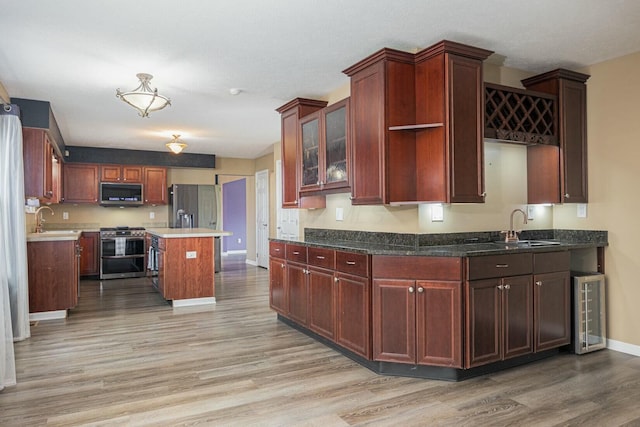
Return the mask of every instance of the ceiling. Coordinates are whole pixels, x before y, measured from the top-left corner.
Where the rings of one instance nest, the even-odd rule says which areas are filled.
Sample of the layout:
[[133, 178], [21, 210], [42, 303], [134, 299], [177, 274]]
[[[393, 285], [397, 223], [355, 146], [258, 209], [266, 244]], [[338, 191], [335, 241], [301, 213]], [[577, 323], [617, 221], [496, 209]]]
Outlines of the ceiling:
[[[180, 134], [188, 146], [186, 152], [252, 159], [270, 152], [280, 137], [280, 119], [275, 109], [296, 97], [321, 99], [349, 82], [341, 71], [384, 46], [413, 52], [446, 38], [497, 52], [493, 60], [503, 61], [504, 65], [538, 73], [560, 67], [575, 69], [638, 51], [640, 44], [640, 2], [635, 0], [482, 0], [346, 0], [111, 0], [104, 2], [81, 0], [3, 0], [0, 19], [3, 35], [0, 44], [0, 80], [12, 97], [50, 101], [66, 145], [163, 151], [172, 134]], [[117, 88], [130, 91], [139, 85], [135, 74], [144, 72], [154, 75], [150, 85], [172, 100], [172, 105], [145, 118], [114, 96]], [[240, 89], [239, 95], [230, 95], [230, 88]]]

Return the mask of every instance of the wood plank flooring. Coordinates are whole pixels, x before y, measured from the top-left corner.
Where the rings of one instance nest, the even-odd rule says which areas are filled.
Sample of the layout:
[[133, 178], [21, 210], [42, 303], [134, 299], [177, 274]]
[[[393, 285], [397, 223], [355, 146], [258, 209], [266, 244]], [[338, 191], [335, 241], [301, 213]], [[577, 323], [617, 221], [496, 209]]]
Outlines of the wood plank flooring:
[[16, 344], [18, 385], [0, 392], [0, 426], [78, 425], [117, 426], [183, 426], [202, 425], [225, 426], [340, 426], [359, 425], [394, 426], [566, 426], [640, 426], [640, 358], [605, 350], [581, 356], [563, 355], [521, 367], [457, 383], [407, 378], [379, 376], [276, 320], [276, 315], [268, 307], [268, 271], [245, 264], [242, 256], [223, 257], [223, 273], [216, 274], [216, 306], [173, 309], [153, 289], [146, 279], [82, 281], [79, 305], [66, 320], [42, 321], [32, 327], [32, 339]]

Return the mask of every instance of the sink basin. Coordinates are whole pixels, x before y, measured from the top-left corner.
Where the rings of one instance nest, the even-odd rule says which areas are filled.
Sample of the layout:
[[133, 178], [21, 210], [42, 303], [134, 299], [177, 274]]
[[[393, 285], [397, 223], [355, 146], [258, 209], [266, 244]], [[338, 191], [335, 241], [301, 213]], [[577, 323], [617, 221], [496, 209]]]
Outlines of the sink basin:
[[500, 241], [494, 243], [508, 247], [535, 247], [552, 246], [556, 246], [562, 244], [558, 241], [544, 240], [520, 240], [517, 242], [504, 242]]

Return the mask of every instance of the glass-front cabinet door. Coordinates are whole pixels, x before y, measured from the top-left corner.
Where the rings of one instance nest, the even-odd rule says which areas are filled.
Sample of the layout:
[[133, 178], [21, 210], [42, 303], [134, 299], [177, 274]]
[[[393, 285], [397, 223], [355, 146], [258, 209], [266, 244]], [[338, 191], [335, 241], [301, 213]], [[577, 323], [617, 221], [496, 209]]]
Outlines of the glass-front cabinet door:
[[319, 171], [320, 161], [320, 113], [321, 109], [319, 112], [311, 114], [301, 119], [301, 134], [302, 150], [301, 154], [302, 160], [301, 164], [302, 168], [301, 189], [312, 187], [316, 187], [320, 185], [320, 175]]
[[348, 162], [348, 136], [349, 98], [341, 101], [307, 116], [300, 120], [301, 143], [301, 159], [300, 166], [302, 170], [300, 193], [316, 193], [323, 190], [333, 190], [345, 188], [349, 189]]
[[325, 169], [324, 186], [337, 187], [342, 183], [348, 186], [347, 155], [348, 117], [348, 99], [331, 106], [325, 109], [324, 131], [325, 139]]

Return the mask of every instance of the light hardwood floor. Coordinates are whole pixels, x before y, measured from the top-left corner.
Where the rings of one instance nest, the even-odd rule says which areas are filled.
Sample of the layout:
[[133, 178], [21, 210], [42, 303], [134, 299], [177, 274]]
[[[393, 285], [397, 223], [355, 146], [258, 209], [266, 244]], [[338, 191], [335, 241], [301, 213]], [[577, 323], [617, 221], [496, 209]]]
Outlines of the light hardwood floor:
[[566, 354], [529, 365], [457, 383], [377, 375], [276, 320], [276, 316], [268, 307], [268, 271], [244, 264], [244, 259], [235, 256], [223, 258], [224, 273], [216, 274], [216, 305], [208, 308], [172, 309], [153, 289], [146, 279], [82, 281], [79, 306], [64, 320], [40, 322], [32, 327], [32, 339], [16, 344], [18, 385], [0, 392], [0, 426], [93, 425], [337, 426], [358, 425], [407, 426], [453, 425], [458, 426], [511, 425], [536, 426], [573, 425], [601, 426], [640, 425], [640, 358], [606, 350], [580, 356]]

